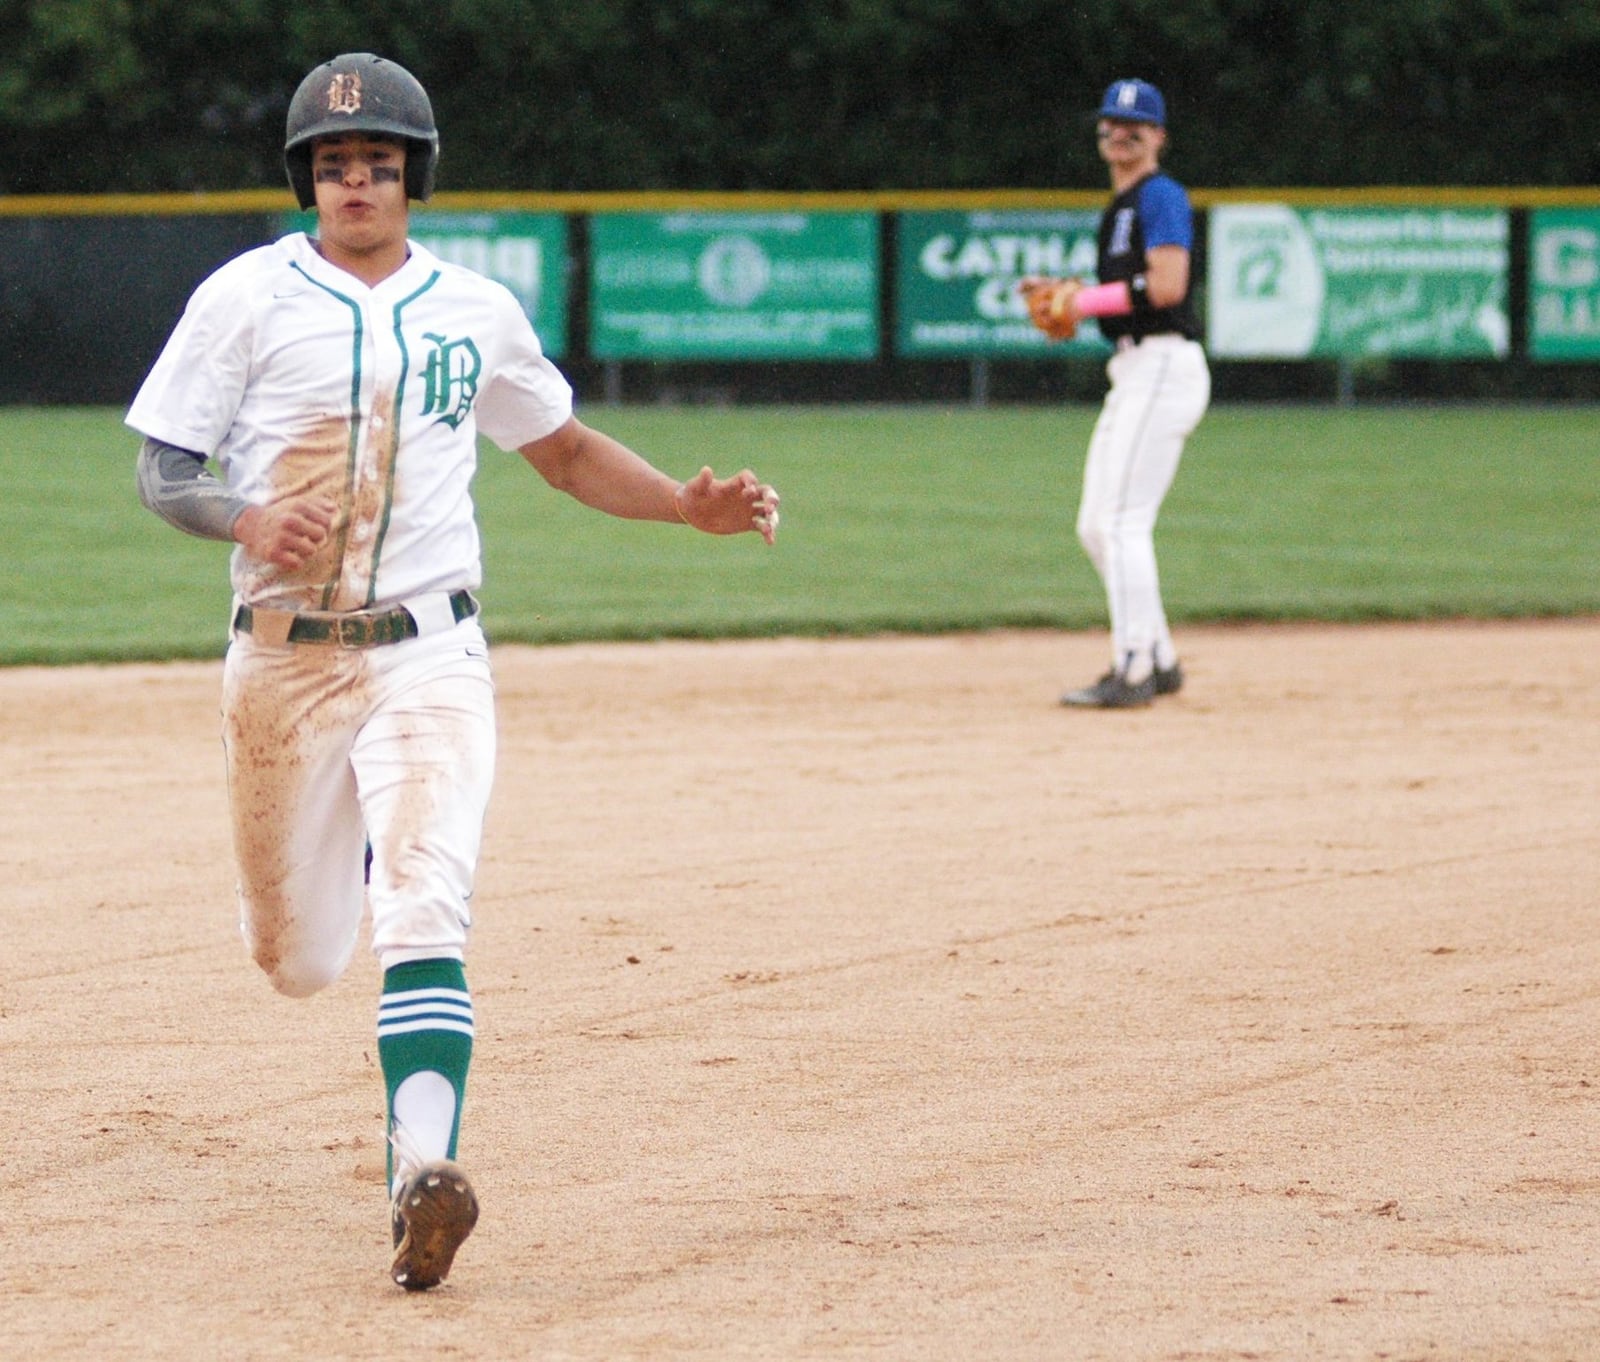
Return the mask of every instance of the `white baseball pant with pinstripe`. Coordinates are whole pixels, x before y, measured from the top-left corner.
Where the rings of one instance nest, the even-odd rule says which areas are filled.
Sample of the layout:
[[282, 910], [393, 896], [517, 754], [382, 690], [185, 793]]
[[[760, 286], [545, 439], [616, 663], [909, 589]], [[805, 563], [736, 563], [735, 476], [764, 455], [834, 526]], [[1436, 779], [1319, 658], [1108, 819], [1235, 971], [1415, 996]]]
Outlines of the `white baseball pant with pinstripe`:
[[1104, 583], [1110, 617], [1114, 667], [1135, 683], [1150, 673], [1152, 666], [1169, 667], [1177, 660], [1161, 596], [1153, 537], [1158, 512], [1176, 473], [1186, 440], [1208, 408], [1211, 382], [1202, 345], [1174, 334], [1150, 336], [1139, 344], [1123, 343], [1106, 368], [1111, 386], [1091, 437], [1076, 528], [1080, 541]]

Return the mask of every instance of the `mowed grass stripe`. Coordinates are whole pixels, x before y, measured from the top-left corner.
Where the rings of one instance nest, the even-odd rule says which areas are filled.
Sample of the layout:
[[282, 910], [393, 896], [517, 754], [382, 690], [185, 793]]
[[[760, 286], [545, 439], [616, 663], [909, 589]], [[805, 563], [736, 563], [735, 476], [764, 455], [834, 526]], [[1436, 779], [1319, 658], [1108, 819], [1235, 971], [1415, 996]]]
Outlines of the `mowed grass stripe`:
[[[708, 463], [724, 474], [751, 465], [783, 493], [783, 533], [772, 551], [753, 536], [712, 541], [675, 526], [616, 522], [550, 492], [519, 458], [485, 446], [475, 487], [486, 548], [485, 623], [493, 639], [522, 642], [1104, 625], [1104, 599], [1072, 530], [1083, 460], [1096, 406], [1052, 408], [812, 407], [708, 408], [594, 407], [581, 414], [681, 477]], [[1255, 619], [1341, 620], [1584, 614], [1600, 611], [1595, 528], [1600, 522], [1600, 414], [1590, 407], [1337, 408], [1216, 407], [1193, 437], [1156, 532], [1165, 594], [1174, 622]], [[7, 562], [0, 597], [0, 664], [219, 656], [225, 643], [228, 548], [173, 532], [138, 505], [132, 476], [136, 441], [117, 409], [0, 409], [0, 539]]]

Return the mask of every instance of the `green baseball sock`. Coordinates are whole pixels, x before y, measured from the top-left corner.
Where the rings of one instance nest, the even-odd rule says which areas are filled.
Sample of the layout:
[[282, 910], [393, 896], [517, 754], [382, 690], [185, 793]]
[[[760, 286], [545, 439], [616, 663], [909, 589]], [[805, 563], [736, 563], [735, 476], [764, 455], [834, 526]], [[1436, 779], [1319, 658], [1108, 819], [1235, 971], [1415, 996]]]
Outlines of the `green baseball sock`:
[[389, 1183], [393, 1192], [396, 1146], [404, 1163], [455, 1158], [462, 1102], [473, 1044], [473, 1011], [461, 961], [439, 958], [402, 963], [385, 971], [378, 1013], [378, 1050], [386, 1085], [389, 1140], [388, 1161]]

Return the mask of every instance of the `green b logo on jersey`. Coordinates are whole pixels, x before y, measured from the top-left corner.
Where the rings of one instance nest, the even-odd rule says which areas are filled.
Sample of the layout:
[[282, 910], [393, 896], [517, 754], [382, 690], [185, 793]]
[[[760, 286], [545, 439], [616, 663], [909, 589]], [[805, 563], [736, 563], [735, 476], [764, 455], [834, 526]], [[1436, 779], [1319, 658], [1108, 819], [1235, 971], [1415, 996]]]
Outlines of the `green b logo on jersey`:
[[479, 352], [471, 339], [449, 340], [440, 334], [424, 333], [424, 338], [434, 346], [424, 365], [425, 392], [423, 415], [436, 415], [455, 430], [471, 409], [476, 393], [482, 364]]

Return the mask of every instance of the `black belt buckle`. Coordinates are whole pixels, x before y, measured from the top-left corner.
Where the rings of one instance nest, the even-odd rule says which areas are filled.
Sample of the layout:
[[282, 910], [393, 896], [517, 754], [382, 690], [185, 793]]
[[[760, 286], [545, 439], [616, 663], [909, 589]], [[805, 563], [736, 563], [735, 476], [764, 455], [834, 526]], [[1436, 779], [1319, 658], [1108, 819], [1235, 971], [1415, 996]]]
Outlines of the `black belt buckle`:
[[349, 649], [358, 649], [395, 643], [416, 636], [418, 631], [415, 619], [403, 608], [398, 607], [382, 613], [355, 613], [339, 616], [333, 623], [332, 636], [337, 645]]
[[333, 640], [338, 646], [349, 649], [356, 649], [372, 646], [379, 619], [372, 616], [352, 614], [338, 616], [332, 623]]

